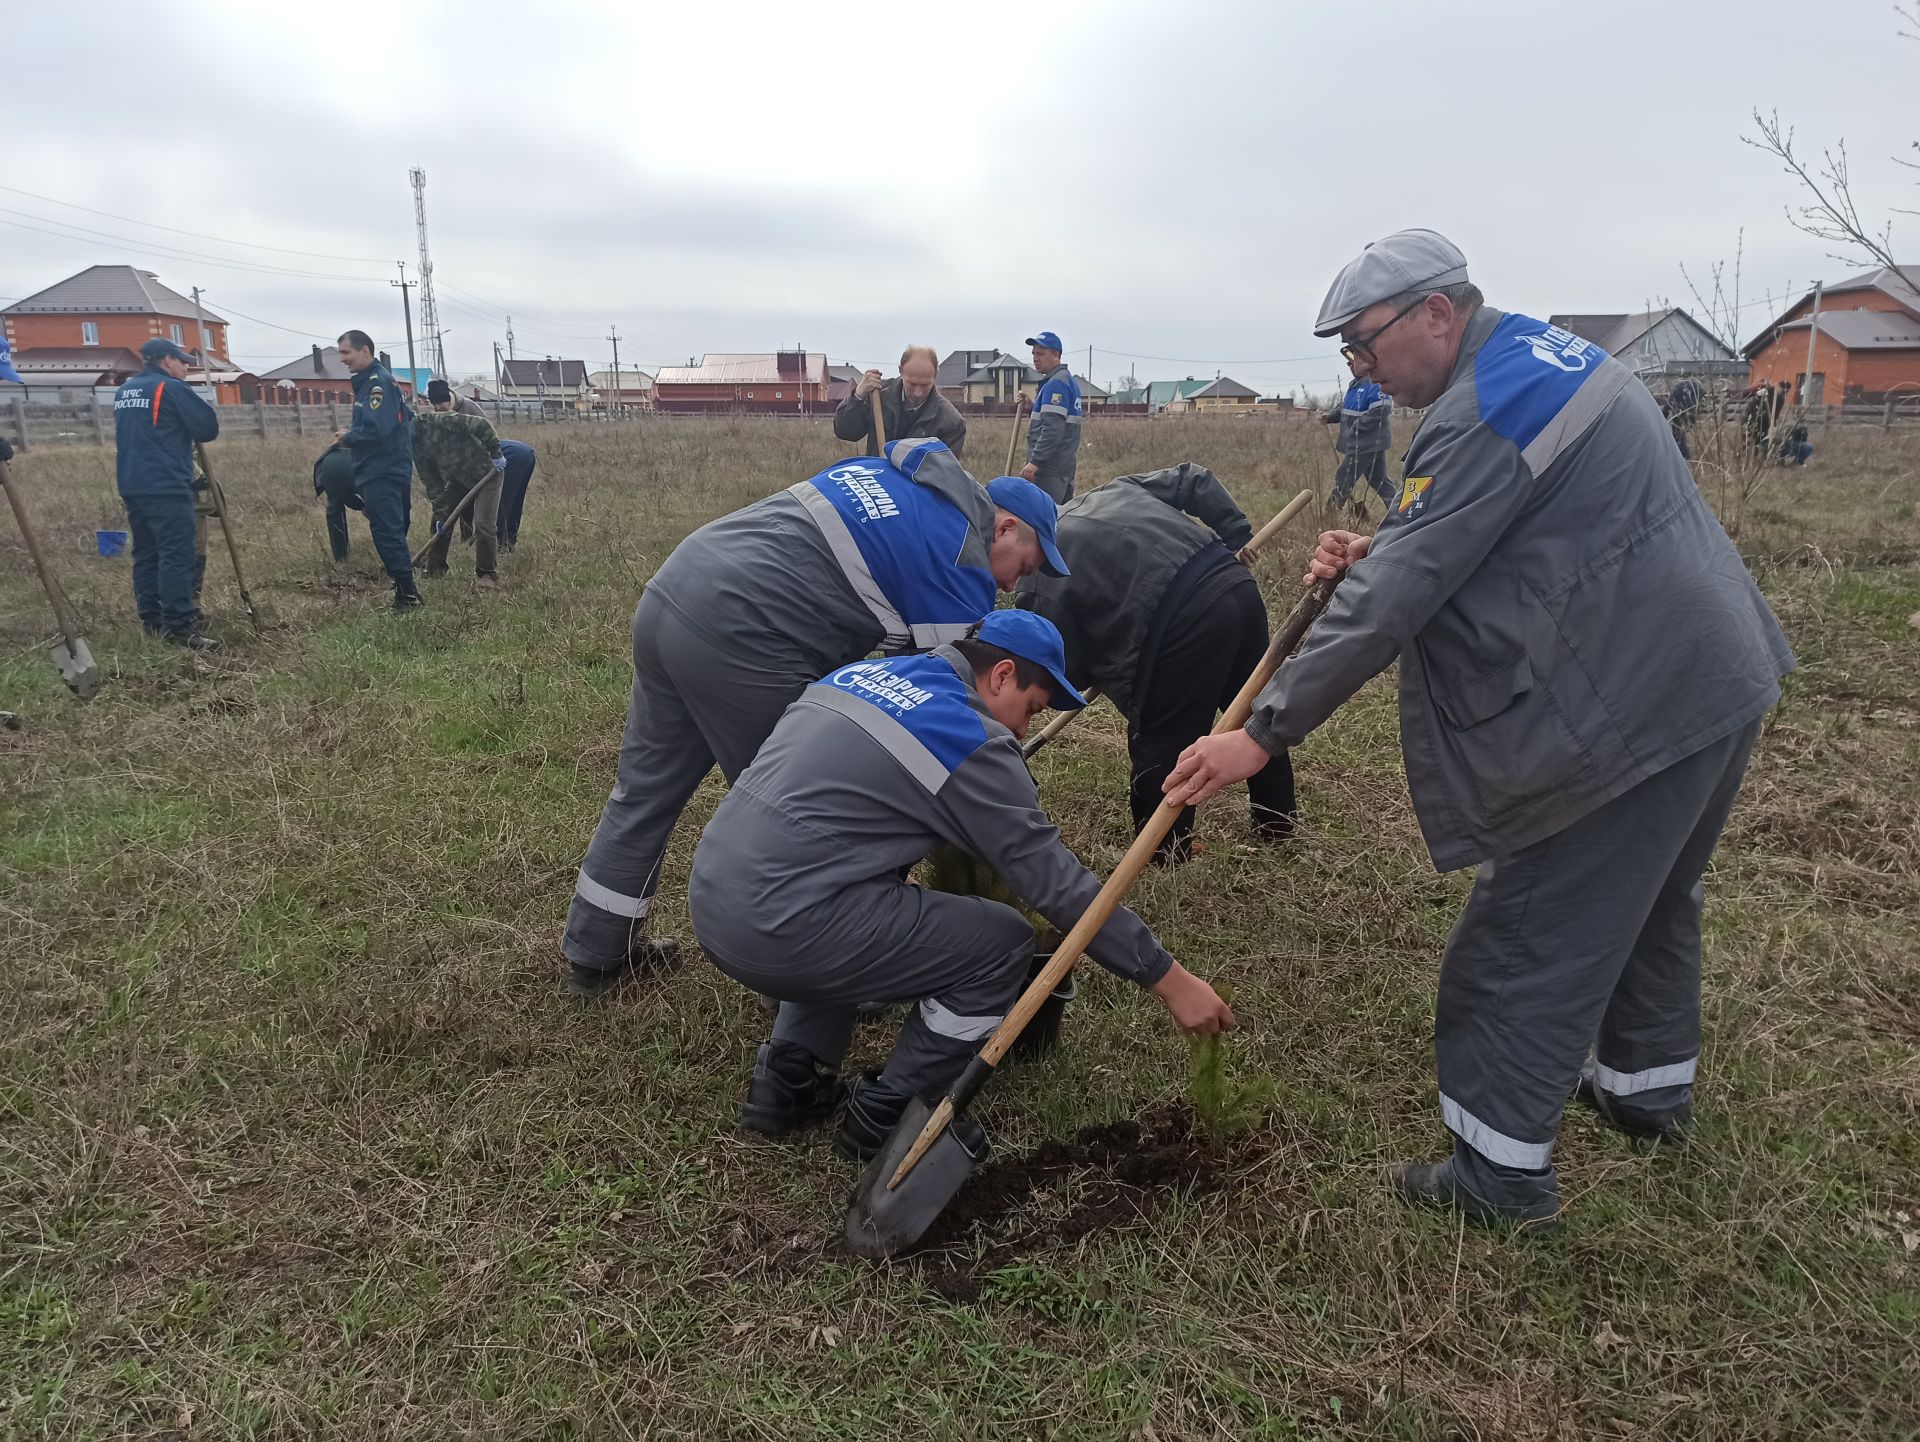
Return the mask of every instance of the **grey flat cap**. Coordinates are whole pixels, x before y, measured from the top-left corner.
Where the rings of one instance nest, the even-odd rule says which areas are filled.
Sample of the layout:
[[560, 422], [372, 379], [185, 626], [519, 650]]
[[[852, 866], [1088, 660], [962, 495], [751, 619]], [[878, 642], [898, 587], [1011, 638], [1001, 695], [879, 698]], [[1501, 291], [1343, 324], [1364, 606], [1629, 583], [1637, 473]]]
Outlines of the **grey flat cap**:
[[1322, 304], [1313, 332], [1318, 338], [1334, 335], [1370, 306], [1410, 290], [1459, 284], [1468, 281], [1467, 258], [1452, 242], [1430, 229], [1405, 229], [1370, 244], [1338, 273]]

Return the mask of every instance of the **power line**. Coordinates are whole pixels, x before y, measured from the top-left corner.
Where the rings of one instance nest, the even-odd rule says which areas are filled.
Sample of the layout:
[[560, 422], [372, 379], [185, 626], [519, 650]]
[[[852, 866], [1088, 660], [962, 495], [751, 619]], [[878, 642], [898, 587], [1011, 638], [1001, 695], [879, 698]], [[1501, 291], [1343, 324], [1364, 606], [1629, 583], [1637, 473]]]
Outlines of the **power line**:
[[390, 263], [383, 260], [310, 252], [265, 245], [254, 242], [236, 241], [208, 234], [175, 228], [99, 210], [20, 189], [16, 187], [0, 185], [1, 190], [95, 215], [118, 220], [147, 228], [185, 235], [222, 244], [305, 257], [384, 265]]
[[[257, 274], [363, 283], [380, 283], [372, 278], [298, 270], [224, 259], [136, 240], [0, 207], [0, 224], [45, 234], [70, 242], [88, 242], [101, 239], [132, 248], [134, 254], [163, 257], [168, 260], [192, 260], [222, 268]], [[62, 227], [62, 230], [51, 230], [19, 220], [5, 220], [4, 215], [16, 215]]]
[[332, 338], [296, 328], [288, 327], [240, 312], [211, 293], [207, 293], [205, 298], [210, 301], [219, 301], [221, 308], [232, 316], [284, 332], [301, 336], [306, 339], [327, 342]]

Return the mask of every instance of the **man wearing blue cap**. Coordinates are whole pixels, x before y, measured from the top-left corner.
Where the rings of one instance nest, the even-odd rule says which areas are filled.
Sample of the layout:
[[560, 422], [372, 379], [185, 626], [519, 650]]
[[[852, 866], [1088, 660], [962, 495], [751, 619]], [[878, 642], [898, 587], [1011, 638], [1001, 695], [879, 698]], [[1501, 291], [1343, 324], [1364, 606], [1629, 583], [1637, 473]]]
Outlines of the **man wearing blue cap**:
[[1073, 496], [1084, 415], [1080, 387], [1063, 361], [1061, 340], [1055, 332], [1042, 331], [1025, 342], [1032, 348], [1032, 362], [1042, 379], [1033, 402], [1028, 432], [1027, 463], [1019, 475], [1039, 486], [1060, 505]]
[[[1018, 745], [1034, 713], [1086, 704], [1066, 679], [1062, 638], [1049, 621], [1023, 611], [999, 611], [931, 654], [848, 665], [804, 689], [716, 811], [695, 852], [688, 903], [700, 945], [723, 972], [780, 1004], [771, 1039], [759, 1050], [741, 1121], [749, 1129], [777, 1135], [820, 1122], [848, 1102], [835, 1147], [861, 1161], [876, 1152], [912, 1098], [942, 1092], [1008, 1011], [1028, 976], [1035, 932], [1019, 911], [1000, 902], [909, 885], [905, 872], [943, 846], [955, 846], [991, 865], [1019, 897], [1062, 932], [1070, 931], [1101, 885], [1069, 851], [1043, 809]], [[1137, 915], [1119, 907], [1088, 948], [1103, 967], [1154, 992], [1183, 1030], [1206, 1035], [1233, 1026], [1232, 1012], [1209, 985], [1172, 960]], [[860, 1002], [916, 1002], [883, 1069], [846, 1089], [838, 1077]]]
[[[1338, 407], [1324, 418], [1327, 424], [1337, 426], [1334, 445], [1340, 459], [1327, 505], [1334, 510], [1348, 506], [1357, 481], [1363, 480], [1389, 509], [1397, 498], [1387, 474], [1386, 457], [1392, 442], [1391, 421], [1393, 402], [1375, 381], [1354, 376]], [[1366, 514], [1363, 501], [1352, 501], [1354, 519], [1364, 522]]]
[[983, 488], [938, 439], [889, 442], [885, 458], [853, 458], [697, 530], [678, 545], [642, 592], [633, 621], [634, 681], [615, 783], [576, 881], [563, 941], [573, 994], [589, 998], [608, 992], [638, 965], [670, 959], [672, 947], [649, 941], [643, 931], [672, 829], [695, 789], [716, 764], [730, 783], [744, 771], [788, 704], [815, 679], [875, 651], [924, 650], [957, 638], [994, 608], [996, 594], [1038, 568], [1066, 573], [1055, 542], [1056, 510], [1048, 496], [1021, 478], [1000, 477]]
[[188, 385], [189, 354], [172, 340], [156, 337], [141, 345], [142, 370], [120, 386], [115, 394], [116, 484], [127, 511], [132, 542], [132, 579], [137, 610], [146, 633], [195, 651], [216, 650], [218, 643], [201, 633], [196, 581], [202, 566], [195, 535], [194, 444], [217, 438], [220, 423], [215, 409]]
[[1397, 659], [1404, 766], [1424, 835], [1437, 868], [1481, 867], [1442, 960], [1435, 1027], [1441, 1116], [1455, 1141], [1446, 1159], [1396, 1166], [1390, 1182], [1406, 1200], [1456, 1209], [1472, 1221], [1546, 1222], [1559, 1208], [1552, 1152], [1563, 1105], [1572, 1093], [1632, 1135], [1680, 1140], [1690, 1120], [1700, 1046], [1702, 877], [1791, 654], [1766, 602], [1700, 492], [1654, 399], [1632, 373], [1593, 344], [1543, 321], [1486, 307], [1458, 248], [1431, 230], [1403, 230], [1371, 246], [1339, 274], [1323, 305], [1316, 335], [1341, 334], [1348, 363], [1406, 407], [1427, 410], [1406, 454], [1399, 497], [1375, 538], [1338, 530], [1322, 535], [1312, 574], [1345, 579], [1307, 644], [1264, 691], [1245, 730], [1195, 742], [1166, 783], [1197, 801], [1303, 739], [1363, 684]]

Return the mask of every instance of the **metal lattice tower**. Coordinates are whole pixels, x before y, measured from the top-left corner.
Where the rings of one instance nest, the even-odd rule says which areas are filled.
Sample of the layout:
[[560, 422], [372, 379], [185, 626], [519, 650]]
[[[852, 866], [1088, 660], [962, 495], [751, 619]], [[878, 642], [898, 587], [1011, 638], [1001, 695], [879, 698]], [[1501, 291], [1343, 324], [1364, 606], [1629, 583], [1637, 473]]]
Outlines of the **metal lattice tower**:
[[410, 170], [410, 177], [415, 195], [419, 254], [418, 300], [421, 325], [428, 361], [436, 377], [446, 378], [448, 373], [432, 278], [433, 269], [430, 257], [424, 195], [426, 176], [423, 168], [415, 167]]

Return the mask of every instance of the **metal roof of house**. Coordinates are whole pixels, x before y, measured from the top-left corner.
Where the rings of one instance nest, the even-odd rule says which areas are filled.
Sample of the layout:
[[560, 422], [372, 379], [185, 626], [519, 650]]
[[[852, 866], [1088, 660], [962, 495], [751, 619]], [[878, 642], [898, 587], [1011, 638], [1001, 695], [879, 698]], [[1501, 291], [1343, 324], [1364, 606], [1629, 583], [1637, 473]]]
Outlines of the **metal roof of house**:
[[699, 365], [660, 367], [655, 374], [655, 386], [698, 384], [759, 384], [774, 385], [785, 383], [825, 384], [828, 380], [826, 356], [822, 353], [804, 352], [804, 370], [780, 372], [777, 352], [763, 353], [705, 353]]
[[1549, 323], [1569, 331], [1613, 354], [1618, 355], [1667, 320], [1676, 316], [1704, 336], [1728, 359], [1733, 358], [1723, 345], [1682, 308], [1669, 306], [1636, 313], [1594, 314], [1566, 314], [1550, 316]]
[[546, 387], [569, 390], [586, 386], [588, 374], [586, 364], [583, 360], [557, 360], [528, 358], [502, 361], [502, 385], [524, 390]]
[[[1848, 277], [1833, 285], [1823, 287], [1823, 296], [1872, 289], [1887, 295], [1911, 314], [1920, 318], [1920, 266], [1908, 265], [1894, 269], [1880, 267]], [[1797, 300], [1759, 332], [1743, 348], [1743, 353], [1751, 359], [1786, 326], [1786, 317], [1811, 299], [1810, 291]]]
[[351, 381], [351, 373], [340, 359], [336, 347], [315, 347], [309, 355], [300, 357], [280, 367], [260, 374], [260, 379], [268, 381], [290, 380], [297, 381], [306, 380]]
[[970, 376], [988, 361], [1001, 354], [998, 348], [983, 348], [979, 349], [951, 351], [939, 364], [936, 374], [936, 387], [956, 387], [965, 384]]
[[1199, 389], [1190, 393], [1193, 397], [1234, 398], [1257, 398], [1258, 392], [1226, 377], [1221, 377]]
[[[159, 282], [155, 274], [127, 265], [96, 265], [7, 307], [0, 314], [15, 315], [42, 314], [150, 314], [178, 318], [195, 317], [193, 301]], [[202, 306], [205, 322], [224, 325], [230, 322]]]
[[[1920, 348], [1920, 318], [1897, 312], [1862, 310], [1823, 311], [1818, 318], [1819, 329], [1847, 350]], [[1808, 328], [1809, 319], [1802, 319], [1781, 325], [1780, 331], [1795, 331]]]

